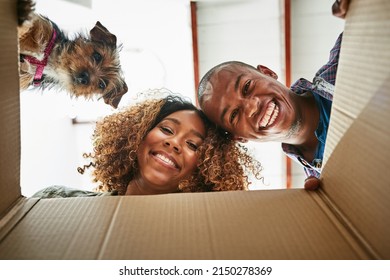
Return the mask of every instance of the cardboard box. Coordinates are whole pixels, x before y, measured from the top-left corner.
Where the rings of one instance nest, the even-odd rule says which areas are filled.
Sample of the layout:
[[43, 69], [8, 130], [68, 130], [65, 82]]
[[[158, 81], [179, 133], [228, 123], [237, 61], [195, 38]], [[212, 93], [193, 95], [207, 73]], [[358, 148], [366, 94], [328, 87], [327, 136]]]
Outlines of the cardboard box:
[[387, 174], [390, 156], [390, 127], [388, 123], [390, 115], [390, 5], [387, 0], [364, 1], [352, 0], [346, 21], [333, 109], [322, 179], [324, 187], [315, 193], [297, 189], [236, 192], [179, 194], [144, 196], [52, 199], [41, 200], [24, 198], [21, 193], [19, 176], [20, 158], [19, 102], [15, 0], [2, 0], [0, 4], [0, 64], [0, 77], [2, 86], [0, 102], [0, 192], [0, 259], [205, 259], [390, 259], [390, 178]]

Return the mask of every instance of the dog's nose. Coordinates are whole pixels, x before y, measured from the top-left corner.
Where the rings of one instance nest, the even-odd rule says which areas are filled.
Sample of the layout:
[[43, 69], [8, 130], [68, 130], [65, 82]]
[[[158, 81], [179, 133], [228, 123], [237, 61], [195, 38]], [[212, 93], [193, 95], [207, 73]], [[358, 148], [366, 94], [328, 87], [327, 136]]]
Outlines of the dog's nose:
[[84, 71], [85, 72], [82, 72], [78, 75], [77, 80], [80, 84], [87, 85], [89, 84], [89, 76], [88, 72]]

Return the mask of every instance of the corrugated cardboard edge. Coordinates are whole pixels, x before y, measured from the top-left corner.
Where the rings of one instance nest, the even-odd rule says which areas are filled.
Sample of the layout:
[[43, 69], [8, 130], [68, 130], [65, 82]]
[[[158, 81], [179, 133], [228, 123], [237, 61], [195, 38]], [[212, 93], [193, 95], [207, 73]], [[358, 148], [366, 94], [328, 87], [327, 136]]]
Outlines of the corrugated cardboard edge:
[[322, 190], [317, 191], [318, 196], [313, 196], [313, 198], [318, 204], [326, 215], [331, 219], [340, 232], [355, 251], [361, 259], [382, 259], [379, 255], [369, 243], [365, 239], [352, 223], [348, 219], [336, 205], [329, 198], [327, 194]]
[[39, 199], [28, 199], [24, 197], [22, 197], [16, 201], [14, 205], [11, 206], [9, 211], [0, 219], [0, 243], [12, 230], [19, 222], [21, 220], [26, 216], [29, 211], [33, 208], [36, 203], [38, 203]]
[[146, 259], [312, 259], [370, 259], [342, 227], [337, 219], [329, 213], [320, 198], [314, 199], [319, 193], [302, 190], [266, 190], [258, 191], [174, 194], [143, 196], [43, 199], [39, 200], [23, 219], [18, 220], [7, 235], [0, 243], [0, 259], [115, 259], [119, 260]]
[[[390, 2], [386, 0], [373, 0], [369, 1], [361, 0], [351, 0], [347, 14], [343, 41], [340, 53], [340, 57], [332, 109], [332, 117], [334, 110], [338, 118], [331, 117], [330, 122], [330, 126], [325, 150], [324, 163], [324, 169], [337, 144], [341, 142], [343, 137], [346, 133], [353, 122], [360, 114], [374, 96], [377, 88], [381, 86], [377, 81], [385, 81], [388, 77], [389, 73], [389, 69], [388, 65], [390, 57], [389, 47], [390, 43]], [[352, 87], [358, 93], [351, 96], [350, 91]]]
[[390, 115], [390, 2], [385, 0], [366, 1], [362, 0], [353, 0], [350, 5], [347, 15], [343, 41], [340, 56], [332, 114], [325, 151], [324, 166], [322, 174], [324, 200], [329, 204], [335, 214], [362, 245], [375, 258], [389, 258], [390, 254], [390, 194], [389, 190], [390, 180], [388, 173], [390, 150], [387, 146], [390, 142], [390, 129], [388, 122]]
[[[98, 257], [100, 259], [206, 259], [362, 259], [372, 259], [343, 226], [326, 207], [319, 197], [317, 192], [307, 192], [303, 190], [257, 190], [259, 191], [239, 192], [204, 193], [166, 195], [159, 197], [123, 197], [121, 206], [110, 226], [109, 235]], [[143, 209], [142, 216], [133, 215], [135, 209]], [[155, 209], [147, 209], [146, 205], [155, 205]], [[140, 232], [132, 230], [132, 227], [138, 228]], [[126, 242], [116, 242], [125, 238]], [[179, 230], [170, 229], [170, 225]]]
[[0, 95], [0, 143], [0, 168], [1, 172], [0, 177], [0, 216], [4, 214], [21, 196], [20, 179], [20, 115], [19, 92], [19, 82], [17, 36], [16, 27], [17, 23], [16, 14], [16, 0], [2, 0], [0, 3], [0, 62], [0, 82], [1, 86]]

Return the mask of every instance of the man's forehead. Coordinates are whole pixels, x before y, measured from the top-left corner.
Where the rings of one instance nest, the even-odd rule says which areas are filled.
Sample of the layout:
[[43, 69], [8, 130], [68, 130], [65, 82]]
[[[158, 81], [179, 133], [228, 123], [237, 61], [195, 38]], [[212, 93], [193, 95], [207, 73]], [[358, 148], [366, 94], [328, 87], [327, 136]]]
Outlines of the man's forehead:
[[216, 90], [210, 82], [208, 86], [207, 84], [204, 94], [201, 99], [201, 107], [209, 119], [215, 123], [221, 126], [221, 116], [222, 112], [227, 110], [227, 107], [229, 107], [228, 102], [229, 98], [225, 95], [229, 94], [224, 90], [218, 89], [220, 90]]
[[234, 87], [237, 77], [243, 73], [248, 71], [244, 66], [238, 65], [230, 64], [232, 65], [225, 65], [215, 70], [215, 71], [212, 75], [207, 83], [206, 82], [204, 93], [201, 99], [201, 103], [209, 103], [211, 100], [211, 103], [218, 102], [219, 104], [223, 103], [224, 97], [230, 93], [230, 91], [234, 90]]
[[226, 65], [219, 67], [221, 68], [216, 69], [213, 76], [215, 77], [222, 76], [232, 76], [241, 74], [245, 72], [248, 72], [249, 69], [241, 65], [231, 64], [227, 65]]
[[204, 104], [208, 103], [213, 97], [215, 95], [216, 95], [214, 91], [214, 86], [211, 80], [207, 82], [205, 86], [204, 92], [201, 97], [200, 102], [201, 105]]
[[228, 65], [230, 66], [225, 66], [220, 68], [216, 70], [212, 76], [210, 78], [208, 83], [206, 87], [210, 93], [218, 91], [222, 91], [225, 92], [231, 85], [235, 83], [236, 78], [240, 75], [245, 72], [244, 69], [240, 69], [235, 66]]
[[213, 100], [213, 95], [205, 95], [204, 97], [203, 95], [202, 109], [209, 119], [213, 122], [219, 125], [220, 125], [218, 122], [221, 108], [222, 104], [216, 102], [216, 99]]

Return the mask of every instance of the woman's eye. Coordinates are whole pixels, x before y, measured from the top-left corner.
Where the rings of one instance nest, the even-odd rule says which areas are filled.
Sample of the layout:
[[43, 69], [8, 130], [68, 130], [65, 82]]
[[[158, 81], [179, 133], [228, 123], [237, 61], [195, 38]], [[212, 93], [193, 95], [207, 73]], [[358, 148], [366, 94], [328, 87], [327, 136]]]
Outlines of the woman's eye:
[[230, 116], [229, 122], [232, 123], [236, 117], [238, 113], [238, 112], [237, 108], [236, 110], [234, 110]]
[[243, 94], [245, 97], [248, 93], [251, 82], [251, 80], [249, 80], [244, 84], [243, 90]]
[[169, 134], [173, 134], [173, 131], [168, 127], [164, 127], [164, 126], [160, 128], [162, 132], [163, 131], [165, 133]]
[[99, 53], [95, 51], [96, 52], [93, 52], [92, 56], [95, 61], [95, 62], [99, 63], [102, 59], [102, 55]]
[[198, 147], [195, 143], [191, 142], [187, 142], [187, 144], [191, 150], [195, 151], [199, 148]]

